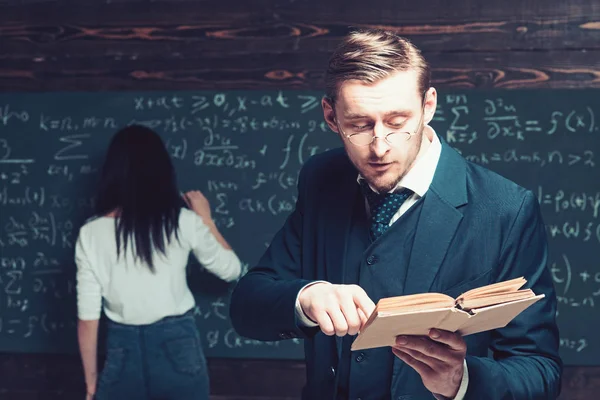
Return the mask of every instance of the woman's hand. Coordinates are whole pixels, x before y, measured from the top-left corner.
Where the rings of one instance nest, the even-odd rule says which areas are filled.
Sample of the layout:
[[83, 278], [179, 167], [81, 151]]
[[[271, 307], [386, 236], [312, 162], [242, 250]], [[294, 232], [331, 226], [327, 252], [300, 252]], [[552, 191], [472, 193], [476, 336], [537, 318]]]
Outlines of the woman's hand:
[[207, 223], [211, 221], [211, 212], [210, 205], [208, 201], [204, 195], [200, 191], [197, 190], [193, 191], [189, 191], [184, 194], [183, 198], [187, 205], [192, 210], [197, 214]]

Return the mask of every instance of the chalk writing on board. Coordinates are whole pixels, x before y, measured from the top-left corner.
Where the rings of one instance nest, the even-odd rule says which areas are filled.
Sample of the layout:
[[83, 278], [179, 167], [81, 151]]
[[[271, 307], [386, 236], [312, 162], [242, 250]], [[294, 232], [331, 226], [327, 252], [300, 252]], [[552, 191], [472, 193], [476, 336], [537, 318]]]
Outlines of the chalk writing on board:
[[[554, 261], [550, 266], [550, 270], [557, 292], [557, 298], [560, 305], [576, 308], [593, 309], [600, 300], [600, 270], [597, 269], [597, 265], [590, 265], [590, 269], [577, 269], [576, 271], [569, 258], [566, 254], [561, 254], [561, 261]], [[577, 287], [577, 290], [572, 290], [573, 287]], [[581, 290], [584, 287], [585, 291]]]
[[579, 352], [583, 351], [584, 349], [588, 347], [588, 343], [587, 339], [583, 338], [578, 339], [560, 338], [560, 346], [561, 348], [565, 348]]
[[584, 191], [578, 192], [566, 192], [563, 190], [559, 190], [555, 192], [545, 192], [542, 186], [538, 186], [537, 194], [539, 202], [544, 206], [548, 205], [553, 208], [556, 213], [569, 210], [577, 210], [585, 213], [587, 211], [594, 218], [598, 218], [600, 215], [600, 192], [588, 192]]
[[[342, 144], [337, 134], [330, 131], [322, 116], [319, 91], [253, 91], [62, 94], [61, 101], [39, 94], [0, 94], [0, 299], [0, 351], [6, 337], [12, 345], [24, 349], [36, 342], [54, 343], [55, 339], [71, 334], [75, 344], [75, 269], [72, 252], [79, 228], [93, 213], [95, 205], [94, 191], [103, 157], [113, 132], [130, 123], [140, 123], [159, 131], [173, 160], [182, 191], [201, 189], [210, 201], [213, 219], [243, 260], [243, 272], [254, 264], [295, 206], [300, 167], [312, 156]], [[531, 190], [539, 202], [549, 242], [548, 267], [559, 297], [557, 320], [561, 329], [561, 353], [574, 363], [600, 353], [594, 329], [572, 330], [572, 318], [597, 314], [600, 297], [600, 264], [591, 254], [600, 254], [600, 182], [589, 177], [599, 176], [600, 137], [597, 104], [581, 96], [564, 95], [570, 101], [531, 92], [515, 95], [510, 93], [469, 91], [442, 94], [431, 125], [442, 139], [471, 162], [493, 170]], [[277, 356], [300, 352], [302, 341], [260, 342], [238, 336], [228, 320], [229, 292], [196, 293], [195, 317], [202, 330], [208, 356]]]
[[594, 243], [600, 243], [600, 222], [596, 221], [589, 221], [569, 220], [558, 224], [550, 223], [546, 224], [548, 232], [551, 238], [561, 237], [570, 240], [580, 240], [584, 242], [592, 241]]
[[557, 164], [568, 167], [577, 166], [584, 166], [590, 168], [594, 168], [597, 162], [595, 153], [590, 150], [584, 150], [578, 153], [568, 153], [558, 150], [523, 152], [516, 148], [512, 148], [501, 152], [496, 152], [488, 153], [484, 152], [473, 154], [463, 153], [466, 159], [473, 162], [484, 165], [493, 165], [494, 163], [527, 164], [533, 164], [542, 167], [549, 167]]
[[10, 104], [5, 104], [0, 106], [0, 120], [5, 127], [9, 122], [12, 118], [21, 122], [29, 122], [29, 113], [25, 110], [11, 110]]
[[46, 191], [44, 187], [32, 187], [28, 186], [22, 187], [16, 187], [4, 185], [0, 188], [0, 205], [7, 206], [7, 205], [16, 206], [23, 206], [36, 205], [40, 207], [43, 207], [46, 201]]
[[60, 161], [72, 160], [87, 159], [89, 158], [88, 154], [82, 153], [79, 147], [81, 147], [85, 140], [89, 139], [92, 136], [88, 134], [80, 134], [74, 135], [63, 136], [59, 138], [59, 141], [65, 144], [67, 144], [55, 153], [54, 158], [55, 160]]

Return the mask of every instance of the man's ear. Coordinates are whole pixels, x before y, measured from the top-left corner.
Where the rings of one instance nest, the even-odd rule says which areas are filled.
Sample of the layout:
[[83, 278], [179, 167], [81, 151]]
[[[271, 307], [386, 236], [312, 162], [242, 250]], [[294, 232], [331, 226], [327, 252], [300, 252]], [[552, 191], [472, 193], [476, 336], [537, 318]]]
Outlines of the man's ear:
[[434, 87], [430, 87], [425, 94], [424, 105], [424, 124], [429, 124], [433, 118], [434, 118], [437, 106], [437, 92]]
[[323, 110], [325, 120], [331, 130], [337, 133], [339, 133], [335, 118], [334, 106], [331, 101], [328, 97], [323, 97], [321, 102]]

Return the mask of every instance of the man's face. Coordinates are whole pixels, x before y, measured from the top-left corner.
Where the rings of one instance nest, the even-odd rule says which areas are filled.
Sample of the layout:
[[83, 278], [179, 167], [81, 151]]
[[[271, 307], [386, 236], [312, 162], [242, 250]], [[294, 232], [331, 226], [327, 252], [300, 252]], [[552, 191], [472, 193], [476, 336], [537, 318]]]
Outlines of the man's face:
[[[339, 133], [348, 156], [359, 172], [373, 188], [381, 192], [387, 192], [393, 189], [427, 147], [431, 139], [423, 138], [423, 130], [420, 121], [423, 116], [423, 124], [429, 123], [435, 112], [436, 102], [436, 89], [430, 88], [426, 95], [425, 107], [423, 107], [423, 98], [418, 88], [418, 76], [415, 70], [399, 72], [373, 84], [367, 84], [353, 80], [344, 82], [339, 89], [334, 110], [327, 100], [323, 100], [324, 117], [331, 129]], [[377, 137], [369, 145], [359, 146], [354, 144], [345, 136], [356, 132], [367, 133]], [[391, 145], [385, 140], [385, 136], [392, 131], [402, 131], [414, 133], [409, 139], [397, 145]], [[425, 109], [425, 116], [421, 115]]]

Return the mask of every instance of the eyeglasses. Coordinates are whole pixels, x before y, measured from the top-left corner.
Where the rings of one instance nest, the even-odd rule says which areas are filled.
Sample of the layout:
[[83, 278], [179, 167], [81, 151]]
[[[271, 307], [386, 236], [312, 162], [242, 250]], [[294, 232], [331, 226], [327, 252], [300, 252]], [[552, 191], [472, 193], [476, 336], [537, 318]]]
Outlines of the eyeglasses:
[[418, 125], [413, 132], [405, 131], [394, 131], [390, 132], [383, 137], [374, 135], [372, 128], [368, 131], [361, 130], [360, 132], [352, 132], [352, 128], [348, 134], [342, 130], [337, 118], [335, 118], [338, 128], [344, 137], [345, 137], [353, 144], [357, 146], [370, 146], [377, 137], [383, 139], [391, 146], [400, 146], [407, 142], [412, 136], [417, 134], [422, 127], [424, 116], [424, 111], [425, 99], [423, 95], [421, 114]]
[[353, 144], [359, 146], [367, 146], [371, 144], [376, 138], [381, 138], [385, 140], [390, 146], [397, 146], [401, 145], [409, 140], [414, 133], [410, 132], [398, 131], [391, 132], [384, 136], [385, 137], [376, 136], [371, 133], [361, 133], [347, 134], [342, 131], [342, 134]]

